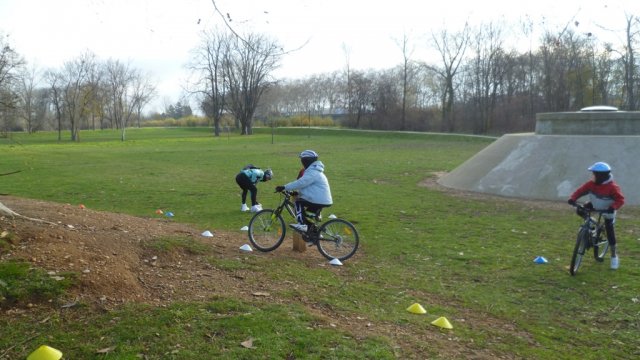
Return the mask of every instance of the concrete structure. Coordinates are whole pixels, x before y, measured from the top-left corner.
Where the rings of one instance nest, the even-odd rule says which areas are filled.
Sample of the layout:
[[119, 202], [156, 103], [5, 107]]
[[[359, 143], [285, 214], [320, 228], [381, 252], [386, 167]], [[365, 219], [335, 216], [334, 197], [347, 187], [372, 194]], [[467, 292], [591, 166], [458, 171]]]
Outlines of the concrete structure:
[[599, 108], [586, 108], [579, 112], [551, 113], [536, 114], [536, 133], [509, 134], [503, 136], [468, 160], [438, 181], [441, 185], [457, 189], [520, 198], [566, 201], [568, 197], [577, 187], [590, 178], [591, 173], [586, 168], [597, 161], [604, 161], [612, 165], [614, 178], [621, 187], [628, 205], [640, 205], [640, 194], [637, 190], [640, 185], [640, 177], [637, 172], [640, 167], [640, 112], [626, 112], [618, 111], [614, 108]]

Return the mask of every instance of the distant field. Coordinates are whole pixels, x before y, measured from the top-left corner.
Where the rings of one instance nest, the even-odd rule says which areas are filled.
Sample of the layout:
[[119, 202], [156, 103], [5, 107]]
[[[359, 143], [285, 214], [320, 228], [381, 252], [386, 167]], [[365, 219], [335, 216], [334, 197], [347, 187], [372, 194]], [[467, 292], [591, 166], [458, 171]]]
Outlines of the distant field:
[[[118, 131], [82, 131], [80, 142], [57, 141], [57, 133], [16, 134], [0, 139], [0, 173], [22, 170], [16, 174], [0, 177], [0, 193], [20, 197], [83, 205], [89, 208], [152, 218], [157, 208], [174, 212], [174, 220], [213, 230], [239, 231], [250, 215], [240, 213], [240, 194], [233, 178], [247, 162], [273, 169], [275, 176], [272, 182], [259, 184], [259, 200], [265, 208], [275, 206], [279, 198], [272, 188], [295, 179], [300, 166], [297, 154], [304, 149], [316, 150], [325, 164], [335, 203], [329, 211], [354, 222], [361, 233], [361, 253], [338, 275], [302, 266], [293, 259], [285, 263], [262, 262], [255, 275], [297, 284], [298, 288], [277, 295], [289, 301], [274, 311], [282, 334], [269, 340], [272, 345], [243, 352], [237, 349], [238, 341], [220, 329], [219, 342], [211, 345], [211, 339], [192, 340], [184, 328], [171, 328], [170, 333], [158, 335], [158, 343], [188, 343], [204, 352], [208, 346], [230, 350], [214, 356], [225, 358], [285, 358], [298, 332], [303, 331], [323, 307], [353, 317], [371, 318], [374, 327], [389, 324], [405, 328], [407, 332], [434, 332], [442, 340], [431, 345], [416, 339], [403, 343], [364, 334], [339, 346], [358, 350], [331, 353], [339, 337], [305, 331], [312, 346], [290, 350], [298, 358], [446, 358], [454, 354], [461, 359], [490, 354], [507, 358], [546, 359], [631, 359], [640, 356], [640, 288], [637, 281], [640, 270], [640, 210], [624, 207], [617, 222], [622, 266], [615, 272], [589, 258], [576, 278], [569, 275], [567, 269], [579, 220], [569, 208], [557, 204], [478, 196], [466, 196], [423, 184], [434, 181], [438, 173], [450, 171], [493, 141], [488, 138], [443, 135], [306, 129], [258, 129], [252, 137], [226, 133], [215, 139], [209, 129], [127, 129], [127, 140], [121, 143]], [[88, 312], [77, 317], [86, 323], [89, 345], [77, 350], [73, 358], [91, 357], [103, 359], [134, 358], [136, 352], [125, 347], [104, 357], [91, 351], [101, 347], [101, 330], [109, 327], [101, 315]], [[209, 307], [219, 306], [234, 330], [246, 326], [247, 333], [270, 323], [268, 315], [242, 322], [244, 314], [265, 306], [233, 299], [212, 299]], [[133, 323], [143, 324], [147, 315], [160, 322], [164, 316], [178, 320], [180, 311], [199, 313], [202, 304], [176, 304], [176, 308], [147, 310], [126, 307], [118, 316], [135, 319]], [[31, 329], [14, 319], [0, 320], [0, 360], [15, 340], [31, 338]], [[429, 324], [438, 316], [447, 316], [455, 329], [444, 331]], [[424, 306], [428, 313], [419, 317], [404, 310], [416, 301]], [[299, 297], [316, 299], [315, 310], [294, 305]], [[52, 338], [66, 333], [64, 322], [52, 327]], [[532, 263], [536, 255], [550, 259], [546, 266]], [[165, 358], [188, 359], [187, 355], [177, 352]], [[132, 329], [120, 329], [125, 344], [124, 334]]]

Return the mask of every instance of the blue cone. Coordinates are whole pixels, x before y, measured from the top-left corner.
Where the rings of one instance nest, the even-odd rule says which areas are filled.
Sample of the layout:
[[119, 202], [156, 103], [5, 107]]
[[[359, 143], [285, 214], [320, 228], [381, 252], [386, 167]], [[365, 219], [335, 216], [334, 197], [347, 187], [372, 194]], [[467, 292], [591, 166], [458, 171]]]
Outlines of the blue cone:
[[535, 263], [540, 264], [544, 264], [548, 263], [548, 260], [541, 256], [539, 256], [534, 259], [534, 261]]

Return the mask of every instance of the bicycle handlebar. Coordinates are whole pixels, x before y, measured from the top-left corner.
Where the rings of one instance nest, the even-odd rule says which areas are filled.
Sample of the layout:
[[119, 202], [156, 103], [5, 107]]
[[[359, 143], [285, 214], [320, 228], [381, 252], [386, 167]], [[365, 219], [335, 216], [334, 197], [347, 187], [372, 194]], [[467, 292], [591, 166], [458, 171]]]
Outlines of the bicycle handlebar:
[[287, 190], [283, 190], [281, 191], [274, 191], [274, 193], [280, 193], [284, 195], [287, 195], [292, 196], [297, 194], [297, 192], [295, 191]]
[[578, 202], [575, 203], [570, 205], [574, 207], [579, 208], [590, 213], [595, 212], [595, 213], [604, 214], [609, 213], [609, 211], [607, 210], [598, 210], [591, 207], [587, 207], [583, 206], [586, 204], [582, 203], [576, 203]]

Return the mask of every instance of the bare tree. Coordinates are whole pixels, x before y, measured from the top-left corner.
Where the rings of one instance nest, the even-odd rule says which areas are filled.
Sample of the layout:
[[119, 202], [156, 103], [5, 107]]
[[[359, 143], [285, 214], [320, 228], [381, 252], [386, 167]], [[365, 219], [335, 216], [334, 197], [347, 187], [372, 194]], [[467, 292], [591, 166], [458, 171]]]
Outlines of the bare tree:
[[640, 33], [640, 17], [628, 14], [626, 14], [625, 43], [622, 59], [624, 70], [624, 86], [626, 90], [626, 95], [625, 99], [627, 111], [636, 111], [638, 102], [636, 92], [636, 81], [638, 76], [637, 72], [636, 55], [636, 46], [637, 38]]
[[108, 60], [105, 65], [105, 81], [108, 100], [107, 103], [107, 114], [121, 131], [121, 141], [125, 141], [126, 129], [130, 123], [134, 113], [139, 113], [142, 101], [147, 100], [151, 88], [145, 81], [139, 71], [128, 63], [126, 64], [118, 60]]
[[409, 49], [409, 39], [405, 33], [402, 38], [398, 43], [399, 46], [402, 52], [402, 57], [403, 61], [401, 66], [402, 76], [402, 95], [401, 118], [401, 130], [406, 130], [406, 121], [407, 99], [409, 88], [409, 83], [413, 75], [414, 69], [412, 65], [411, 58], [413, 51]]
[[36, 115], [35, 111], [36, 105], [36, 90], [38, 78], [38, 69], [32, 66], [23, 71], [20, 77], [19, 92], [21, 107], [20, 111], [22, 119], [25, 121], [27, 133], [32, 133], [37, 126], [35, 123], [36, 119]]
[[346, 80], [345, 103], [349, 117], [352, 117], [352, 112], [350, 107], [351, 103], [352, 92], [351, 71], [351, 61], [350, 63], [351, 55], [351, 49], [347, 45], [343, 43], [342, 48], [345, 58], [345, 76]]
[[612, 88], [614, 84], [613, 73], [614, 65], [614, 61], [612, 61], [610, 54], [610, 44], [604, 44], [602, 49], [598, 51], [594, 50], [593, 55], [594, 59], [593, 60], [594, 74], [595, 83], [593, 86], [594, 97], [593, 104], [610, 104], [611, 102], [610, 97], [612, 93]]
[[497, 95], [502, 83], [506, 67], [503, 62], [504, 56], [502, 29], [498, 24], [492, 23], [480, 26], [475, 35], [474, 50], [475, 54], [471, 61], [470, 72], [471, 86], [473, 109], [473, 117], [477, 119], [475, 130], [476, 133], [485, 133], [491, 128], [493, 115], [497, 102]]
[[353, 112], [351, 120], [355, 128], [361, 128], [361, 123], [364, 119], [365, 114], [371, 110], [370, 106], [374, 103], [373, 90], [373, 80], [370, 72], [368, 75], [363, 72], [353, 72], [351, 76], [352, 77], [351, 81], [353, 86], [352, 93], [353, 93], [349, 107]]
[[543, 95], [546, 108], [552, 111], [567, 111], [581, 108], [592, 100], [588, 89], [595, 82], [591, 58], [590, 41], [587, 36], [565, 28], [558, 34], [551, 32], [545, 33], [541, 47], [542, 83]]
[[[385, 71], [381, 71], [376, 74], [371, 74], [372, 81], [374, 82], [371, 95], [370, 102], [367, 107], [369, 111], [369, 127], [372, 129], [398, 129], [407, 130], [410, 128], [406, 123], [406, 111], [404, 119], [402, 116], [402, 105], [407, 106], [407, 98], [401, 99], [405, 95], [409, 95], [403, 92], [408, 90], [399, 78], [402, 79], [403, 70], [398, 73], [397, 69], [392, 69]], [[400, 113], [400, 119], [398, 122], [398, 113]]]
[[218, 30], [203, 33], [199, 47], [193, 50], [193, 59], [188, 67], [196, 78], [195, 83], [196, 90], [193, 91], [201, 96], [201, 107], [207, 117], [213, 121], [214, 136], [220, 136], [220, 122], [225, 108], [226, 96], [228, 89], [228, 84], [226, 80], [225, 64], [224, 60], [228, 57], [232, 42], [231, 36]]
[[65, 116], [69, 123], [72, 141], [79, 141], [79, 131], [81, 127], [82, 121], [90, 111], [89, 105], [95, 93], [95, 89], [89, 85], [88, 80], [92, 73], [96, 71], [97, 64], [96, 57], [92, 52], [86, 52], [74, 59], [63, 64], [63, 67], [58, 76], [49, 77], [53, 92], [54, 99], [54, 103], [61, 107], [57, 112], [59, 127], [62, 123], [62, 116]]
[[253, 116], [263, 93], [268, 86], [270, 73], [277, 68], [282, 52], [281, 47], [274, 41], [268, 39], [263, 35], [252, 33], [241, 39], [236, 37], [231, 41], [229, 51], [224, 61], [225, 78], [228, 80], [229, 110], [241, 124], [241, 135], [252, 135], [252, 126]]
[[107, 90], [104, 84], [105, 71], [104, 70], [104, 64], [100, 63], [95, 66], [88, 74], [85, 87], [89, 90], [87, 95], [89, 95], [86, 107], [87, 109], [85, 115], [90, 123], [88, 126], [94, 130], [96, 129], [96, 121], [99, 121], [100, 129], [104, 129], [106, 127], [104, 114], [108, 97]]
[[432, 34], [433, 43], [440, 56], [442, 63], [442, 67], [428, 66], [439, 75], [443, 84], [443, 92], [441, 96], [442, 116], [442, 130], [451, 132], [455, 130], [455, 118], [453, 112], [455, 93], [455, 84], [454, 80], [457, 74], [469, 42], [469, 27], [466, 23], [462, 31], [452, 34], [445, 29], [438, 34]]
[[18, 85], [21, 70], [25, 63], [22, 57], [11, 47], [2, 34], [0, 34], [0, 125], [3, 125], [3, 131], [9, 130], [16, 120], [18, 97], [16, 93], [16, 88]]
[[33, 103], [34, 107], [34, 118], [33, 131], [44, 130], [48, 130], [52, 129], [49, 122], [51, 119], [51, 105], [49, 89], [44, 87], [40, 87], [35, 90]]
[[58, 141], [61, 141], [62, 130], [63, 126], [63, 121], [65, 109], [64, 105], [63, 88], [63, 84], [64, 80], [62, 75], [58, 72], [52, 70], [46, 71], [45, 78], [49, 85], [50, 89], [50, 99], [52, 104], [54, 108], [58, 134]]
[[134, 77], [132, 87], [132, 96], [134, 111], [136, 115], [137, 127], [140, 128], [141, 126], [140, 122], [142, 115], [142, 110], [154, 97], [156, 93], [156, 87], [151, 81], [149, 77], [139, 72], [138, 76]]
[[342, 84], [343, 78], [339, 70], [334, 72], [330, 73], [323, 76], [318, 90], [322, 95], [324, 99], [326, 99], [328, 107], [326, 110], [329, 114], [334, 114], [340, 105], [341, 102], [343, 102], [341, 89], [343, 88]]

